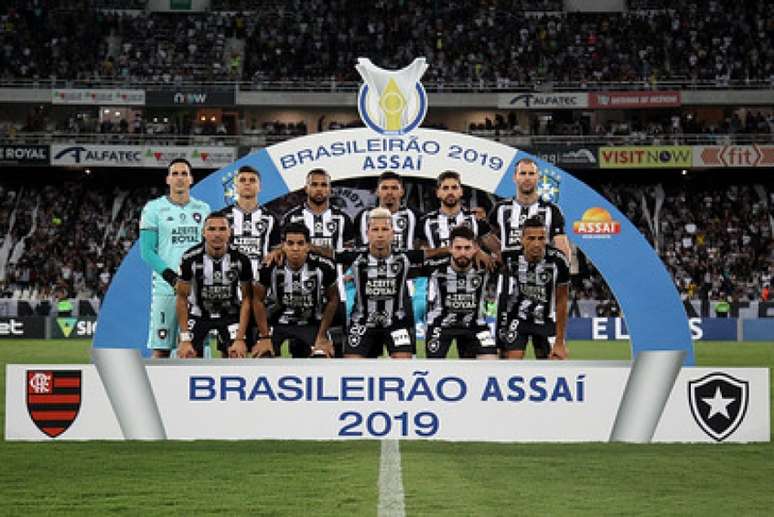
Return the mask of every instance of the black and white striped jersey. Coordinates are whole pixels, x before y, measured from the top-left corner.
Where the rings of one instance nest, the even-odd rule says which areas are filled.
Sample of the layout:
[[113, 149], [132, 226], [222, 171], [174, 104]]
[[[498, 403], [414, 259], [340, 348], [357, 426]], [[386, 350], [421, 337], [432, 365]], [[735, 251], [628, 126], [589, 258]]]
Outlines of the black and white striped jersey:
[[228, 220], [231, 231], [231, 245], [251, 260], [254, 278], [257, 275], [262, 259], [272, 248], [280, 243], [279, 225], [276, 217], [266, 209], [260, 206], [250, 212], [245, 211], [236, 204], [228, 207], [223, 210]]
[[498, 313], [507, 313], [509, 318], [519, 320], [519, 329], [529, 327], [530, 331], [541, 329], [549, 336], [555, 334], [556, 309], [556, 286], [569, 283], [569, 266], [566, 258], [562, 252], [551, 246], [547, 246], [544, 257], [540, 260], [532, 263], [528, 261], [522, 249], [503, 252], [503, 269], [504, 287], [499, 302]]
[[354, 240], [354, 229], [350, 217], [343, 211], [335, 207], [330, 207], [321, 214], [317, 214], [310, 209], [306, 203], [287, 211], [282, 218], [281, 228], [292, 222], [303, 222], [310, 231], [311, 245], [329, 248], [335, 251], [342, 251], [346, 243]]
[[189, 249], [182, 257], [180, 280], [190, 283], [190, 294], [188, 298], [189, 316], [209, 320], [238, 319], [241, 302], [240, 284], [253, 281], [252, 266], [248, 257], [230, 246], [222, 257], [216, 258], [207, 254], [205, 242]]
[[[321, 214], [315, 214], [306, 203], [294, 208], [285, 213], [281, 221], [281, 228], [292, 222], [303, 222], [310, 232], [311, 244], [322, 247], [329, 248], [335, 251], [343, 251], [346, 243], [351, 242], [356, 238], [352, 221], [346, 213], [335, 207], [330, 207]], [[339, 292], [342, 301], [346, 299], [346, 294], [343, 279], [344, 275], [342, 267], [337, 267]]]
[[547, 232], [547, 239], [550, 243], [555, 236], [565, 234], [564, 217], [559, 207], [554, 203], [539, 199], [534, 203], [525, 207], [518, 203], [515, 199], [503, 200], [497, 203], [489, 215], [489, 224], [498, 227], [502, 250], [513, 250], [521, 247], [521, 238], [523, 223], [530, 217], [537, 215], [543, 219]]
[[[392, 221], [394, 233], [393, 244], [393, 250], [413, 250], [417, 227], [417, 218], [413, 210], [404, 206], [392, 214]], [[358, 213], [355, 219], [356, 239], [356, 246], [361, 247], [367, 246], [369, 242], [367, 233], [369, 214], [373, 208], [367, 208]]]
[[374, 257], [366, 248], [352, 251], [336, 252], [334, 260], [338, 263], [350, 265], [355, 286], [355, 300], [351, 318], [351, 325], [362, 325], [368, 328], [386, 329], [407, 325], [410, 310], [405, 291], [407, 287], [407, 279], [410, 267], [424, 265], [426, 253], [422, 250], [393, 251], [388, 257]]
[[310, 253], [300, 270], [293, 270], [288, 264], [265, 267], [260, 270], [258, 280], [267, 290], [267, 297], [275, 303], [279, 313], [277, 322], [284, 325], [304, 325], [317, 324], [321, 321], [327, 298], [326, 293], [329, 288], [336, 285], [337, 275], [334, 263], [329, 259]]
[[453, 268], [451, 256], [444, 258], [429, 260], [423, 269], [423, 273], [429, 275], [427, 301], [427, 325], [458, 329], [471, 329], [475, 326], [482, 326], [486, 324], [485, 292], [489, 278], [487, 270], [477, 268], [474, 263], [467, 271], [458, 271]]
[[463, 208], [452, 216], [447, 215], [439, 209], [433, 211], [423, 216], [420, 222], [420, 237], [423, 238], [430, 248], [437, 248], [449, 245], [449, 234], [454, 227], [462, 225], [470, 227], [477, 239], [491, 232], [491, 228], [488, 222], [484, 220], [480, 221], [476, 218], [474, 213], [466, 208]]

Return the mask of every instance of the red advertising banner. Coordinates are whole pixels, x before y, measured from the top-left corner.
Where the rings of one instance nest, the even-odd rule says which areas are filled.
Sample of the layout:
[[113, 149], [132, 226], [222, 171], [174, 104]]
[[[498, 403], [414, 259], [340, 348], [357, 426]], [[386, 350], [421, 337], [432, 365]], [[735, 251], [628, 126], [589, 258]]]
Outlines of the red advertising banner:
[[697, 167], [769, 167], [774, 166], [774, 146], [770, 145], [761, 145], [751, 144], [746, 145], [704, 146], [694, 146], [693, 155], [693, 165]]
[[625, 109], [679, 107], [681, 104], [681, 95], [679, 91], [624, 91], [616, 92], [607, 92], [591, 93], [589, 97], [589, 107], [601, 109]]

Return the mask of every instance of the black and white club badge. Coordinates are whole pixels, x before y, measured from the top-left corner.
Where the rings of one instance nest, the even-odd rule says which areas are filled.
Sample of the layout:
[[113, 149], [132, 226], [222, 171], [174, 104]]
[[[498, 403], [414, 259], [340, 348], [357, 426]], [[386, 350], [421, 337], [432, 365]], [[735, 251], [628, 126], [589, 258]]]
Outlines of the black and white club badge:
[[200, 223], [202, 219], [202, 215], [200, 213], [196, 212], [192, 214], [192, 216], [196, 223]]
[[402, 230], [406, 228], [408, 223], [406, 219], [403, 217], [399, 217], [395, 219], [395, 225], [398, 230]]
[[688, 396], [690, 408], [695, 421], [704, 432], [717, 441], [722, 441], [732, 434], [742, 422], [746, 414], [749, 398], [749, 382], [735, 378], [725, 373], [719, 372], [714, 372], [700, 379], [688, 381]]
[[337, 232], [338, 227], [338, 223], [336, 221], [332, 221], [327, 223], [326, 227], [327, 227], [328, 232], [333, 233]]

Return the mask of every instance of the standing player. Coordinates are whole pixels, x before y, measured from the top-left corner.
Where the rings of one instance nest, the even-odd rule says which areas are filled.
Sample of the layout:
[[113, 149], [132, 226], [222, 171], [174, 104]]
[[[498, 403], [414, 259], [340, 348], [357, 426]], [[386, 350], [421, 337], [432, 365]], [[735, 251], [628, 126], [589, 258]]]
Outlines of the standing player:
[[[262, 260], [274, 246], [279, 245], [279, 225], [275, 216], [270, 212], [258, 204], [258, 197], [261, 190], [261, 177], [259, 172], [251, 166], [244, 165], [239, 168], [234, 180], [237, 196], [236, 203], [222, 210], [230, 222], [232, 246], [248, 257], [252, 263], [253, 277], [257, 279]], [[251, 312], [247, 330], [248, 341], [254, 342], [256, 338], [256, 324]]]
[[[393, 250], [415, 250], [415, 242], [417, 218], [413, 210], [403, 205], [402, 202], [405, 192], [403, 181], [399, 175], [391, 171], [386, 171], [379, 176], [376, 190], [377, 206], [389, 210], [391, 214], [394, 233]], [[368, 218], [372, 209], [367, 208], [358, 213], [355, 220], [356, 238], [356, 246], [361, 247], [369, 245], [368, 232]]]
[[140, 223], [140, 242], [142, 259], [152, 268], [152, 296], [150, 314], [150, 322], [147, 346], [153, 350], [153, 358], [168, 357], [177, 344], [177, 329], [175, 292], [174, 288], [178, 277], [178, 269], [182, 255], [191, 246], [200, 242], [202, 223], [211, 210], [205, 202], [190, 197], [190, 189], [193, 182], [191, 165], [186, 159], [175, 159], [169, 164], [166, 182], [169, 187], [169, 194], [149, 201], [143, 208]]
[[425, 242], [432, 248], [450, 245], [450, 234], [452, 229], [461, 225], [469, 227], [480, 243], [492, 253], [499, 254], [500, 248], [500, 242], [491, 230], [490, 226], [487, 221], [480, 221], [472, 211], [467, 209], [462, 206], [463, 191], [460, 176], [457, 172], [448, 170], [443, 172], [437, 178], [436, 195], [440, 203], [440, 208], [425, 215], [420, 222], [420, 232]]
[[392, 214], [386, 208], [374, 208], [368, 216], [368, 248], [354, 251], [338, 252], [334, 254], [334, 261], [351, 266], [356, 290], [355, 305], [352, 312], [348, 336], [344, 351], [347, 358], [379, 357], [386, 346], [391, 357], [397, 359], [410, 359], [416, 346], [409, 331], [410, 324], [405, 292], [410, 266], [422, 266], [426, 259], [449, 252], [445, 249], [411, 250], [392, 250], [394, 234]]
[[279, 225], [276, 216], [258, 204], [258, 197], [261, 191], [261, 177], [259, 172], [251, 166], [244, 165], [240, 167], [234, 179], [237, 195], [236, 203], [223, 209], [231, 228], [232, 246], [250, 258], [253, 269], [253, 273], [256, 279], [261, 262], [271, 249], [280, 243]]
[[548, 238], [569, 260], [570, 254], [570, 248], [564, 227], [564, 217], [559, 207], [555, 203], [543, 200], [538, 194], [537, 185], [539, 178], [537, 165], [532, 159], [524, 158], [517, 163], [514, 172], [514, 180], [516, 187], [516, 195], [513, 199], [500, 201], [495, 206], [490, 214], [489, 221], [491, 225], [499, 228], [502, 251], [517, 249], [521, 243], [521, 233], [524, 222], [532, 216], [540, 216], [546, 227]]
[[[292, 357], [333, 356], [334, 350], [327, 333], [339, 305], [336, 268], [329, 259], [316, 255], [309, 255], [310, 237], [307, 226], [297, 222], [285, 226], [282, 247], [285, 263], [262, 267], [254, 287], [253, 309], [261, 336], [253, 348], [251, 356], [280, 355], [282, 343], [289, 338]], [[265, 302], [268, 293], [277, 310], [276, 323], [270, 336]]]
[[566, 359], [568, 352], [565, 343], [569, 281], [569, 268], [566, 256], [557, 249], [547, 244], [547, 232], [543, 222], [537, 215], [524, 221], [520, 249], [503, 253], [503, 289], [499, 304], [496, 331], [497, 344], [506, 359], [522, 359], [530, 336], [537, 359]]
[[177, 356], [181, 358], [202, 357], [206, 340], [211, 330], [217, 330], [217, 347], [223, 357], [246, 357], [247, 347], [245, 334], [251, 308], [251, 297], [252, 267], [249, 259], [229, 245], [230, 231], [228, 221], [224, 214], [217, 212], [208, 215], [204, 224], [204, 242], [189, 249], [182, 257], [180, 276], [177, 283], [176, 309], [180, 330], [180, 343]]
[[497, 359], [496, 345], [486, 321], [486, 305], [485, 294], [489, 276], [487, 270], [474, 265], [474, 256], [479, 252], [473, 230], [467, 226], [456, 226], [449, 234], [451, 256], [431, 261], [425, 269], [430, 274], [428, 296], [426, 351], [427, 358], [445, 358], [454, 339], [457, 344], [460, 358]]
[[[311, 252], [330, 254], [324, 250], [343, 251], [345, 247], [350, 247], [354, 239], [354, 231], [351, 219], [346, 213], [330, 205], [331, 188], [330, 175], [323, 169], [313, 169], [307, 174], [305, 190], [307, 195], [307, 199], [304, 205], [293, 208], [284, 215], [281, 222], [282, 229], [292, 222], [301, 222], [309, 229], [311, 241]], [[331, 329], [331, 333], [336, 351], [336, 357], [342, 357], [346, 311], [345, 303], [340, 301]], [[346, 300], [346, 295], [343, 279], [343, 271], [339, 265], [337, 269], [338, 277], [339, 300]]]

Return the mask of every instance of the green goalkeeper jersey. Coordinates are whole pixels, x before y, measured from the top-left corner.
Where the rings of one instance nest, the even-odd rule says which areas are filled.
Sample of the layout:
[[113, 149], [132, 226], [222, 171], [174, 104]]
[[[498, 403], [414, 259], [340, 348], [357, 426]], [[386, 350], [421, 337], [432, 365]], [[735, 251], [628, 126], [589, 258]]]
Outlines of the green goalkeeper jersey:
[[203, 222], [205, 218], [210, 212], [209, 204], [191, 197], [187, 204], [181, 206], [172, 202], [168, 196], [162, 196], [148, 202], [143, 208], [140, 221], [140, 230], [156, 232], [156, 241], [155, 252], [159, 260], [148, 260], [153, 269], [153, 288], [156, 293], [174, 295], [174, 289], [162, 278], [161, 273], [164, 269], [168, 268], [178, 273], [181, 259], [184, 252], [193, 246], [201, 242]]

